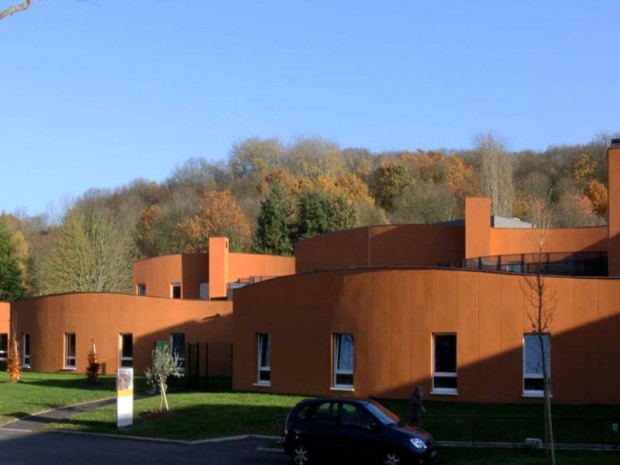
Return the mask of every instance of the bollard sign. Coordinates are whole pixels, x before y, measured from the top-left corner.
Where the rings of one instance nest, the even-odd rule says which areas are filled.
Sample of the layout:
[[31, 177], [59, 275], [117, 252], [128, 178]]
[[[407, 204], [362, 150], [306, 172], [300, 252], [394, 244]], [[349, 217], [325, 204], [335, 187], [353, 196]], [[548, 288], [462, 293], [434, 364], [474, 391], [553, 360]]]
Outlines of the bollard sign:
[[123, 427], [133, 425], [133, 368], [119, 368], [117, 374], [117, 427]]

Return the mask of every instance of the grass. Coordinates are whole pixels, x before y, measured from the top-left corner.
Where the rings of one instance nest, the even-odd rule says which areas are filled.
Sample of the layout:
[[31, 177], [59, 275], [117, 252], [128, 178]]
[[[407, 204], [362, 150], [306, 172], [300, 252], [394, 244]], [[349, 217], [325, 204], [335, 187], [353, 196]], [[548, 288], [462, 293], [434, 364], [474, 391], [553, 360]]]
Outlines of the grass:
[[20, 382], [15, 384], [9, 382], [8, 373], [0, 372], [0, 424], [16, 419], [22, 418], [30, 414], [84, 402], [115, 396], [115, 377], [103, 377], [101, 384], [95, 386], [89, 385], [86, 381], [86, 376], [80, 376], [76, 374], [46, 374], [27, 372], [22, 374]]
[[116, 405], [110, 406], [73, 416], [63, 422], [49, 426], [55, 429], [71, 430], [176, 439], [193, 440], [216, 437], [248, 434], [281, 435], [285, 417], [288, 412], [301, 398], [297, 396], [271, 395], [251, 393], [232, 393], [228, 392], [196, 393], [172, 393], [167, 396], [172, 411], [163, 413], [156, 412], [160, 404], [159, 395], [134, 401], [134, 423], [131, 427], [116, 429]]

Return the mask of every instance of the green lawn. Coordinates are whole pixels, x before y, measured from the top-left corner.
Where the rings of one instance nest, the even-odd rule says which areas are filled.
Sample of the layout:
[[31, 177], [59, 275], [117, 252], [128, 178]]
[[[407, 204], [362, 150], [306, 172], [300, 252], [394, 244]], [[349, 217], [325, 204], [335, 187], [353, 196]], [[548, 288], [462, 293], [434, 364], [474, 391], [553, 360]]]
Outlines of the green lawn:
[[[72, 430], [191, 440], [205, 438], [242, 434], [281, 435], [285, 415], [301, 397], [252, 393], [232, 393], [221, 383], [219, 392], [186, 392], [178, 382], [177, 387], [168, 397], [172, 412], [165, 414], [155, 414], [159, 404], [159, 397], [136, 398], [134, 405], [134, 425], [119, 431], [116, 427], [116, 409], [114, 405], [71, 417], [67, 420], [48, 427]], [[522, 443], [526, 437], [541, 437], [542, 405], [505, 405], [426, 402], [427, 414], [424, 425], [439, 441], [502, 441]], [[25, 373], [20, 384], [9, 384], [7, 373], [0, 373], [0, 424], [28, 414], [115, 395], [115, 377], [104, 377], [100, 386], [89, 386], [81, 374], [49, 374]], [[613, 422], [620, 423], [620, 406], [553, 406], [556, 442], [603, 444], [619, 444], [619, 433], [612, 430]], [[487, 452], [474, 450], [463, 452], [445, 448], [447, 463], [476, 463], [477, 457]], [[505, 450], [507, 464], [515, 456], [515, 463], [536, 463], [538, 451]], [[406, 416], [406, 401], [388, 401], [388, 405], [402, 416]], [[136, 378], [137, 393], [145, 393], [146, 387], [143, 378]], [[571, 457], [580, 455], [576, 452], [561, 452]], [[619, 464], [618, 453], [612, 454]], [[458, 457], [458, 462], [450, 462]], [[219, 386], [213, 383], [212, 388]]]
[[86, 383], [86, 376], [81, 376], [77, 374], [53, 374], [55, 375], [27, 372], [22, 374], [21, 381], [16, 384], [8, 382], [9, 378], [7, 373], [0, 371], [0, 424], [34, 413], [89, 401], [115, 396], [115, 377], [103, 377], [100, 385], [92, 386]]

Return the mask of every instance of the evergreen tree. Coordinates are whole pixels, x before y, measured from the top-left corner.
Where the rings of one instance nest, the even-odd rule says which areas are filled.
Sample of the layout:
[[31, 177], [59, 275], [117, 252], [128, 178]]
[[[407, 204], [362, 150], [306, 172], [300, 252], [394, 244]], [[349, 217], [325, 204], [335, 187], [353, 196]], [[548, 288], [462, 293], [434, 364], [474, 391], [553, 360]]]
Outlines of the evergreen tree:
[[293, 242], [291, 238], [290, 230], [291, 203], [287, 193], [283, 186], [279, 184], [274, 184], [271, 189], [265, 200], [261, 202], [260, 212], [257, 221], [256, 239], [254, 248], [256, 252], [283, 255], [291, 255], [294, 249]]
[[17, 257], [15, 245], [13, 241], [13, 236], [10, 230], [5, 216], [0, 216], [0, 301], [7, 302], [11, 302], [17, 300], [23, 296], [25, 291], [22, 285], [22, 276]]
[[312, 189], [304, 192], [300, 197], [298, 204], [297, 238], [301, 240], [316, 236], [324, 233], [347, 229], [355, 225], [355, 210], [343, 197], [339, 196], [332, 197], [322, 192]]

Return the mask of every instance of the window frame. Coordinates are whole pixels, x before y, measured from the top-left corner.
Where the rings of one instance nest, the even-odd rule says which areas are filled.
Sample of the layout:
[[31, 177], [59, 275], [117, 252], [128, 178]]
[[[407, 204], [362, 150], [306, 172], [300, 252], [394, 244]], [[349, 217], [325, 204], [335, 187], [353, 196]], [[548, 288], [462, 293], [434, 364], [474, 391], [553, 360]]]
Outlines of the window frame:
[[[458, 395], [458, 341], [456, 333], [434, 333], [432, 336], [432, 385], [431, 394], [448, 395]], [[454, 371], [437, 371], [438, 360], [437, 345], [437, 339], [442, 337], [454, 337], [454, 354], [455, 364]], [[455, 379], [455, 387], [448, 387], [436, 386], [436, 381], [440, 379]]]
[[30, 363], [31, 359], [30, 358], [30, 333], [22, 333], [22, 368], [30, 369]]
[[[353, 333], [332, 333], [332, 340], [333, 364], [332, 383], [331, 390], [354, 391], [355, 374], [355, 342]], [[346, 360], [350, 363], [351, 368], [341, 368], [341, 352], [343, 348], [343, 344], [347, 337], [350, 339], [351, 343], [350, 360]], [[351, 382], [341, 382], [339, 378], [351, 376]]]
[[[169, 338], [169, 346], [171, 355], [177, 354], [178, 367], [176, 371], [180, 373], [185, 373], [185, 367], [186, 359], [185, 355], [186, 343], [185, 332], [178, 332], [176, 333], [170, 333]], [[181, 336], [183, 344], [181, 346], [181, 350], [178, 350], [179, 344], [175, 344], [175, 336]]]
[[7, 362], [8, 360], [9, 338], [9, 334], [7, 333], [0, 333], [0, 362]]
[[77, 341], [75, 333], [64, 333], [64, 363], [63, 370], [77, 370]]
[[[119, 367], [124, 368], [133, 368], [133, 333], [119, 333]], [[131, 347], [131, 354], [129, 357], [126, 353], [126, 348], [125, 339], [128, 335], [130, 337]]]
[[144, 283], [138, 283], [136, 286], [136, 295], [141, 296], [146, 296], [147, 289], [147, 285]]
[[[544, 373], [542, 373], [542, 367], [540, 368], [541, 372], [528, 373], [527, 351], [528, 347], [527, 342], [528, 338], [533, 338], [535, 345], [536, 343], [538, 353], [540, 349], [538, 340], [539, 334], [542, 334], [544, 338], [543, 344], [546, 351], [547, 374], [550, 387], [550, 395], [551, 393], [551, 335], [548, 333], [541, 333], [534, 332], [524, 334], [523, 339], [523, 362], [522, 367], [523, 371], [522, 384], [522, 392], [523, 397], [529, 397], [540, 398], [544, 397]], [[529, 380], [542, 380], [543, 384], [542, 389], [526, 389], [526, 382]], [[537, 353], [536, 356], [539, 356], [543, 354]]]
[[[257, 380], [255, 384], [257, 386], [271, 386], [271, 338], [269, 333], [256, 333], [257, 349]], [[267, 364], [263, 364], [264, 359], [266, 359]]]

